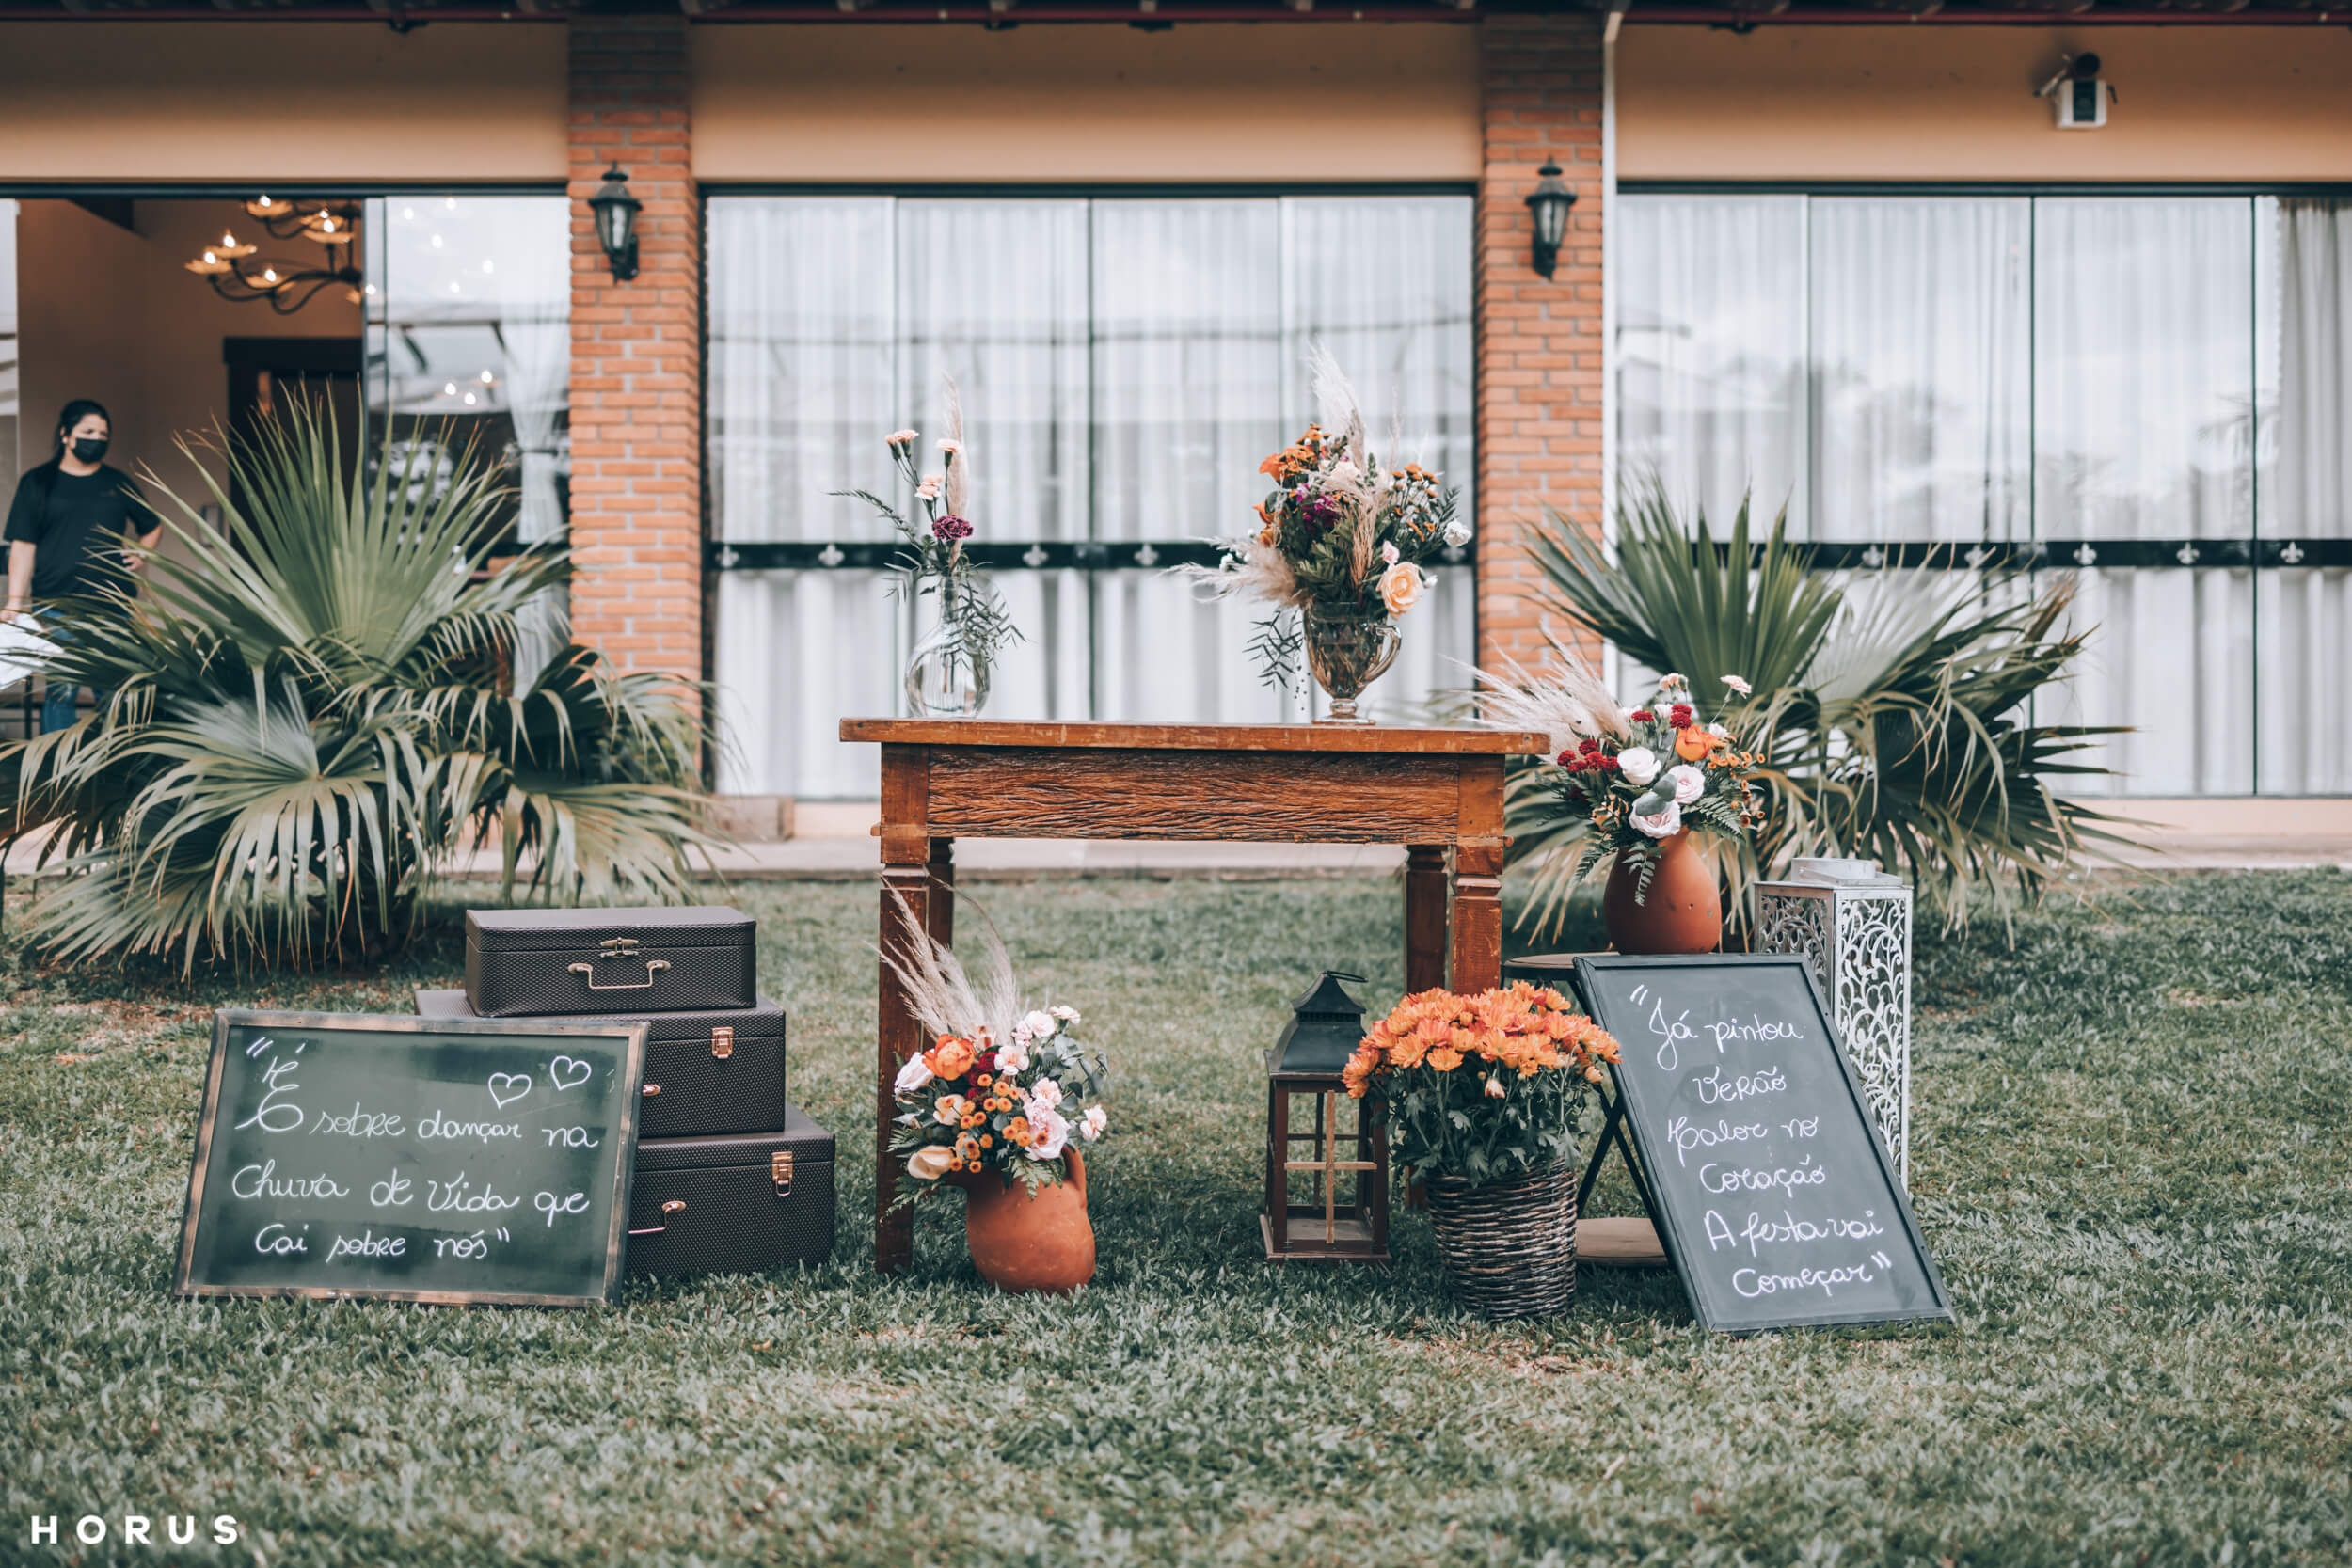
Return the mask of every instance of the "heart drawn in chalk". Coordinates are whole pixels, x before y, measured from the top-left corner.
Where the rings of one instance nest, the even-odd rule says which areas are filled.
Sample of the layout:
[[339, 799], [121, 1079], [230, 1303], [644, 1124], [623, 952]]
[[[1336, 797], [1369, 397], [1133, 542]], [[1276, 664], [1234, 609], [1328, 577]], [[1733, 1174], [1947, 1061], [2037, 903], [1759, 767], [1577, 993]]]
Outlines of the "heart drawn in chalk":
[[557, 1092], [564, 1091], [586, 1083], [593, 1074], [593, 1069], [588, 1062], [560, 1054], [549, 1063], [550, 1082]]
[[532, 1080], [529, 1074], [494, 1073], [487, 1079], [487, 1086], [496, 1105], [501, 1108], [526, 1096], [532, 1089]]

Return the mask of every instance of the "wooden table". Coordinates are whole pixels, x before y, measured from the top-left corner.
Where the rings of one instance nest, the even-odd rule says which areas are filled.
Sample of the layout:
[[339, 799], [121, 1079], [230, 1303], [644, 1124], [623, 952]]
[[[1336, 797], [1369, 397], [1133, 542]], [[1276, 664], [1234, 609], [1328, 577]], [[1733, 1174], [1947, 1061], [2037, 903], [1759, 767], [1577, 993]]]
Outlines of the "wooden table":
[[[1401, 844], [1407, 851], [1403, 891], [1406, 988], [1479, 990], [1500, 983], [1504, 758], [1546, 751], [1545, 736], [1530, 732], [1371, 726], [1070, 724], [961, 720], [844, 719], [842, 740], [882, 744], [881, 946], [903, 954], [905, 940], [893, 897], [903, 897], [935, 941], [953, 941], [953, 841], [957, 836]], [[912, 1255], [912, 1214], [892, 1212], [899, 1170], [889, 1148], [898, 1065], [930, 1045], [886, 965], [881, 970], [876, 1123], [876, 1266], [886, 1273], [903, 1266]]]

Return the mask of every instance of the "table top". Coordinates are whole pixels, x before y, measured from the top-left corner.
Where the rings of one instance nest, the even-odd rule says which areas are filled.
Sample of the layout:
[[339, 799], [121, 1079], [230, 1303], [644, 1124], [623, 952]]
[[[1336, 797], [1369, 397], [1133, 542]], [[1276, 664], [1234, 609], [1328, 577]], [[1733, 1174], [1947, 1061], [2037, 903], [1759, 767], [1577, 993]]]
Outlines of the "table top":
[[1064, 749], [1112, 748], [1142, 750], [1429, 754], [1544, 754], [1549, 751], [1548, 737], [1535, 732], [1488, 729], [1336, 724], [1263, 725], [1035, 722], [969, 719], [845, 718], [839, 725], [842, 741], [918, 745]]

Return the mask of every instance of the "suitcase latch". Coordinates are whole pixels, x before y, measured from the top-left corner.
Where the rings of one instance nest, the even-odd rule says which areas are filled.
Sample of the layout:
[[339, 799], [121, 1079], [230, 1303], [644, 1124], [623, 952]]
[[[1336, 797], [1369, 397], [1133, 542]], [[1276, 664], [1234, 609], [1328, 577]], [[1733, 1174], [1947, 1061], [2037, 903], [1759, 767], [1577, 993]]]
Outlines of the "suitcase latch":
[[779, 1198], [790, 1196], [793, 1176], [794, 1157], [791, 1151], [777, 1151], [771, 1154], [771, 1176], [776, 1195]]
[[626, 936], [614, 936], [603, 939], [599, 944], [599, 957], [607, 958], [631, 957], [639, 945], [638, 939]]
[[732, 1026], [717, 1026], [711, 1031], [710, 1047], [711, 1054], [715, 1059], [725, 1060], [732, 1056], [734, 1049], [734, 1030]]

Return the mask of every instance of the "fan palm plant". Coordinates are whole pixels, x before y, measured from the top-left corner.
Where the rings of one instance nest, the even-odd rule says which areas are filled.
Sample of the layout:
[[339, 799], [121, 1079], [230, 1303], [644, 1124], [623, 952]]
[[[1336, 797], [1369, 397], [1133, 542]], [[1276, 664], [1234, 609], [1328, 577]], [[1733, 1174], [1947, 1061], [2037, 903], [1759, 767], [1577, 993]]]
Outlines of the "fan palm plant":
[[509, 676], [519, 618], [565, 576], [562, 546], [533, 546], [502, 570], [487, 571], [505, 499], [492, 465], [469, 449], [447, 469], [385, 460], [373, 477], [344, 472], [332, 419], [298, 406], [282, 426], [206, 445], [225, 461], [227, 482], [205, 478], [223, 522], [216, 532], [189, 500], [159, 485], [176, 549], [153, 559], [145, 595], [131, 602], [119, 590], [45, 610], [50, 675], [108, 693], [96, 711], [64, 731], [0, 747], [0, 835], [54, 824], [41, 854], [69, 874], [48, 880], [32, 912], [37, 944], [66, 962], [148, 953], [249, 964], [343, 962], [383, 955], [415, 933], [423, 896], [455, 852], [497, 825], [505, 859], [501, 897], [529, 896], [566, 901], [620, 895], [675, 902], [689, 894], [689, 853], [703, 847], [694, 693], [663, 677], [612, 674], [591, 648], [565, 646], [518, 692]]
[[[1924, 899], [1959, 925], [1979, 906], [2030, 895], [2079, 856], [2118, 842], [2111, 818], [2055, 790], [2061, 781], [2107, 771], [2081, 754], [2110, 728], [2034, 723], [2027, 699], [2065, 675], [2087, 634], [2065, 626], [2074, 581], [2061, 576], [2034, 593], [2013, 575], [1988, 569], [1875, 570], [1843, 580], [1811, 570], [1807, 547], [1788, 540], [1784, 513], [1757, 541], [1744, 501], [1724, 540], [1714, 540], [1702, 515], [1686, 526], [1653, 481], [1623, 508], [1613, 551], [1553, 515], [1533, 544], [1544, 607], [1649, 669], [1682, 673], [1698, 691], [1724, 692], [1727, 676], [1753, 687], [1735, 727], [1765, 737], [1755, 781], [1766, 804], [1761, 829], [1726, 868], [1738, 912], [1753, 881], [1802, 855], [1866, 856], [1908, 870]], [[1536, 768], [1515, 775], [1511, 799], [1516, 858], [1534, 867], [1533, 917], [1551, 927], [1565, 911], [1583, 822], [1557, 812]]]

